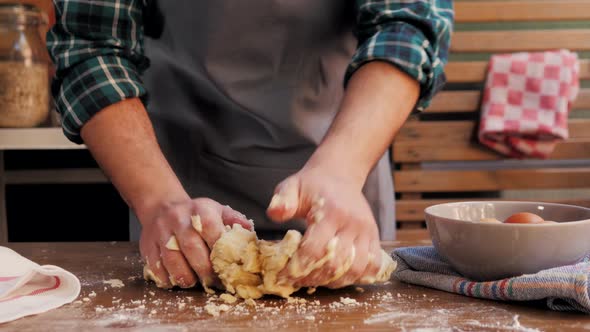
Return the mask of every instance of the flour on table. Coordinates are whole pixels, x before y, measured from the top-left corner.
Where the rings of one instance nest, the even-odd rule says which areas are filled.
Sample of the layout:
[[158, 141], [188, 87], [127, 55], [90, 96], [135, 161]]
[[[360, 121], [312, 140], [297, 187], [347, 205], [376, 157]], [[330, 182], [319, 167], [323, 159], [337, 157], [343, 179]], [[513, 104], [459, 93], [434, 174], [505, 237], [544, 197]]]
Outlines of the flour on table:
[[208, 314], [216, 317], [220, 315], [221, 312], [224, 312], [229, 311], [230, 307], [226, 304], [216, 305], [218, 304], [208, 303], [210, 304], [206, 304], [204, 308], [205, 310]]
[[228, 304], [232, 304], [236, 302], [237, 300], [238, 299], [234, 296], [228, 293], [223, 293], [218, 297], [226, 303]]
[[103, 280], [103, 283], [106, 284], [110, 285], [113, 288], [121, 288], [125, 286], [123, 282], [119, 279], [111, 279], [107, 280]]

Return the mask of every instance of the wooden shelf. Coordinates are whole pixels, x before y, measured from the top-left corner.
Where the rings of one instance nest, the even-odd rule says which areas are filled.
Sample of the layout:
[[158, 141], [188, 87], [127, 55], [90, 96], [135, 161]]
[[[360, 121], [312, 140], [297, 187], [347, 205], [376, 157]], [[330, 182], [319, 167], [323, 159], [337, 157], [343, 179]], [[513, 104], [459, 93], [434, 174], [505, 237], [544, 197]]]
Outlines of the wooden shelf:
[[20, 129], [4, 128], [0, 128], [0, 150], [60, 150], [69, 149], [73, 150], [78, 149], [85, 149], [85, 145], [80, 145], [70, 142], [64, 135], [61, 128], [26, 128]]

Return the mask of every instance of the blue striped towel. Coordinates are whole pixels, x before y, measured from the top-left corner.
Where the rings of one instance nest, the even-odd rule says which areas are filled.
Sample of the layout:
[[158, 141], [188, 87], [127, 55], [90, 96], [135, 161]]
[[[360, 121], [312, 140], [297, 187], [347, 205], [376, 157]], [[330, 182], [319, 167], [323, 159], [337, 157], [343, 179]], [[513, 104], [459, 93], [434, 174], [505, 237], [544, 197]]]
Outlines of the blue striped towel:
[[393, 276], [404, 282], [428, 287], [472, 297], [506, 301], [522, 301], [545, 300], [550, 309], [560, 311], [578, 311], [590, 314], [590, 256], [578, 264], [544, 270], [537, 273], [487, 282], [477, 282], [466, 279], [454, 270], [437, 252], [434, 247], [410, 247], [395, 249], [392, 253], [393, 259], [399, 264]]

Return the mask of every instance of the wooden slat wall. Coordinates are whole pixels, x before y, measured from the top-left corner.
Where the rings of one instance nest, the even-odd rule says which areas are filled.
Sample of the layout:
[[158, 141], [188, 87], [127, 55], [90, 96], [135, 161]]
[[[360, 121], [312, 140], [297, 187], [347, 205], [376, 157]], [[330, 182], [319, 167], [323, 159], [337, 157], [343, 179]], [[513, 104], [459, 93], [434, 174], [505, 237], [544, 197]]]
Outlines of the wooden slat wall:
[[[401, 129], [396, 138], [396, 142], [392, 148], [392, 153], [396, 161], [400, 163], [414, 163], [428, 161], [462, 161], [495, 160], [503, 159], [503, 156], [479, 144], [474, 136], [476, 127], [475, 121], [445, 121], [443, 126], [440, 122], [420, 122], [416, 121], [407, 124]], [[590, 119], [572, 119], [569, 123], [570, 139], [558, 144], [549, 159], [560, 160], [581, 158], [579, 156], [590, 156]]]
[[464, 1], [457, 1], [454, 3], [455, 7], [455, 20], [459, 23], [503, 22], [516, 21], [557, 21], [580, 20], [590, 20], [590, 2], [586, 0], [565, 0], [557, 1], [536, 0], [532, 1], [472, 1], [468, 2]]
[[[452, 62], [447, 65], [445, 70], [448, 83], [472, 83], [485, 81], [488, 62], [486, 61], [462, 61], [460, 62]], [[580, 62], [580, 79], [585, 80], [590, 79], [590, 60], [586, 59], [582, 59]]]
[[467, 52], [472, 53], [495, 52], [544, 51], [542, 50], [564, 48], [576, 51], [590, 51], [590, 30], [574, 29], [567, 30], [554, 30], [500, 31], [473, 31], [457, 32], [452, 35], [451, 52]]
[[[506, 30], [506, 25], [496, 31], [491, 23], [489, 30], [481, 31], [486, 25], [479, 25], [476, 32], [462, 30], [454, 32], [451, 43], [451, 59], [467, 59], [476, 57], [478, 61], [453, 61], [446, 66], [447, 79], [451, 86], [457, 84], [453, 91], [445, 91], [438, 94], [431, 105], [417, 121], [408, 121], [398, 134], [392, 146], [393, 159], [399, 166], [393, 175], [397, 191], [401, 198], [396, 204], [396, 217], [401, 223], [401, 231], [413, 224], [423, 228], [423, 210], [428, 206], [444, 202], [479, 199], [488, 192], [507, 190], [590, 188], [590, 119], [569, 119], [570, 138], [558, 144], [549, 159], [562, 160], [588, 160], [588, 164], [582, 162], [582, 166], [525, 168], [456, 170], [449, 169], [439, 170], [421, 167], [423, 162], [492, 161], [506, 158], [477, 143], [475, 136], [477, 122], [472, 120], [451, 121], [443, 119], [454, 113], [461, 119], [476, 119], [479, 111], [481, 94], [480, 89], [486, 78], [487, 61], [481, 61], [482, 57], [495, 53], [527, 51], [540, 51], [563, 48], [575, 51], [590, 51], [590, 26], [576, 24], [577, 28], [527, 29]], [[456, 24], [507, 22], [535, 22], [590, 21], [590, 0], [504, 0], [500, 1], [458, 1], [454, 2]], [[590, 88], [584, 87], [573, 105], [574, 113], [590, 110]], [[580, 63], [580, 80], [590, 80], [590, 60], [582, 56]], [[552, 201], [590, 207], [590, 189], [589, 195], [580, 199], [556, 199]], [[429, 199], [434, 194], [445, 198]], [[478, 53], [470, 57], [457, 55]]]
[[472, 171], [448, 171], [418, 170], [398, 171], [394, 173], [394, 180], [398, 191], [403, 192], [458, 192], [481, 191], [492, 191], [512, 189], [552, 189], [575, 188], [590, 188], [590, 167], [586, 168], [576, 168], [508, 169]]
[[[401, 128], [396, 137], [396, 143], [404, 142], [431, 141], [444, 144], [451, 143], [457, 143], [461, 141], [467, 141], [472, 138], [476, 125], [473, 121], [444, 121], [444, 127], [438, 122], [428, 121], [413, 121], [406, 124]], [[570, 138], [590, 138], [590, 119], [571, 119], [569, 122], [569, 132]]]
[[[435, 96], [430, 107], [424, 111], [427, 112], [437, 113], [457, 112], [471, 112], [478, 111], [479, 109], [481, 95], [480, 91], [470, 91], [450, 91], [442, 92]], [[590, 89], [581, 89], [575, 101], [572, 106], [572, 110], [586, 110], [590, 109]]]
[[[414, 162], [437, 161], [472, 161], [495, 160], [500, 160], [506, 158], [501, 155], [475, 142], [462, 142], [460, 143], [455, 143], [444, 146], [440, 144], [416, 143], [397, 143], [393, 150], [394, 158], [399, 162]], [[581, 157], [590, 155], [590, 138], [583, 140], [569, 140], [558, 143], [549, 159], [554, 160], [562, 160], [577, 159]]]

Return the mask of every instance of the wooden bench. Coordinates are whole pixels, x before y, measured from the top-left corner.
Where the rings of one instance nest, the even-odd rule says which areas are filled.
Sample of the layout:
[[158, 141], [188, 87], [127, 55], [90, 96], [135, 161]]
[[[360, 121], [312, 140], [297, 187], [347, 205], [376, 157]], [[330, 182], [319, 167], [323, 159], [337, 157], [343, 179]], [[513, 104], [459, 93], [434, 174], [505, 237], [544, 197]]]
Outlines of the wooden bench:
[[[393, 174], [397, 194], [396, 215], [401, 235], [407, 229], [424, 228], [423, 209], [430, 205], [451, 201], [481, 199], [503, 199], [502, 192], [506, 190], [540, 190], [538, 195], [526, 199], [548, 201], [540, 194], [547, 189], [590, 188], [590, 113], [585, 113], [590, 107], [590, 53], [590, 0], [523, 0], [519, 1], [455, 1], [457, 28], [452, 37], [450, 62], [446, 68], [448, 83], [443, 92], [436, 96], [431, 106], [421, 114], [413, 116], [399, 132], [392, 145], [392, 156], [395, 167]], [[570, 114], [569, 128], [571, 138], [559, 144], [548, 161], [537, 162], [510, 160], [480, 145], [474, 137], [479, 116], [480, 92], [486, 77], [487, 63], [490, 54], [525, 51], [539, 51], [564, 48], [580, 52], [582, 88]], [[550, 200], [586, 206], [590, 206], [590, 189], [580, 197]]]

